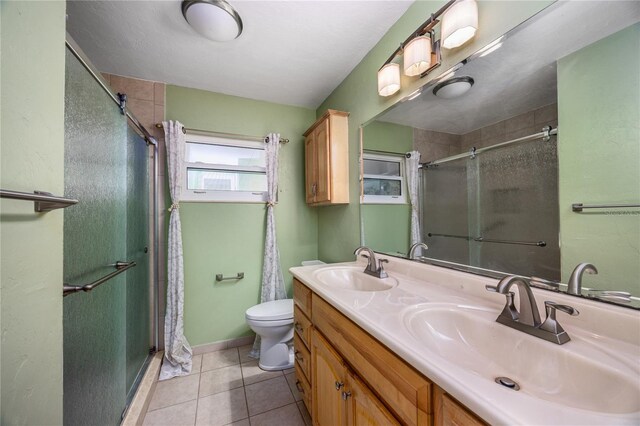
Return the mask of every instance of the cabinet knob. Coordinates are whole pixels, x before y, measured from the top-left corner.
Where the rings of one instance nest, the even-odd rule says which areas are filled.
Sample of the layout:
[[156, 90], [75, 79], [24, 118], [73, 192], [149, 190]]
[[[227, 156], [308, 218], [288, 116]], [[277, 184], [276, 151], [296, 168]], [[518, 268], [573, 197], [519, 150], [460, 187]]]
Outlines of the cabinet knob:
[[346, 401], [348, 398], [352, 396], [352, 395], [350, 391], [344, 392], [343, 390], [342, 395], [342, 399]]
[[295, 357], [298, 361], [303, 362], [304, 360], [304, 359], [300, 353], [299, 351], [295, 351], [294, 353]]
[[303, 328], [300, 324], [299, 322], [295, 322], [294, 324], [294, 328], [299, 332], [301, 333], [303, 332]]
[[304, 389], [303, 389], [299, 380], [296, 380], [295, 384], [297, 389], [300, 393], [304, 394]]
[[335, 383], [335, 387], [338, 392], [344, 385], [344, 383], [342, 382], [336, 381]]

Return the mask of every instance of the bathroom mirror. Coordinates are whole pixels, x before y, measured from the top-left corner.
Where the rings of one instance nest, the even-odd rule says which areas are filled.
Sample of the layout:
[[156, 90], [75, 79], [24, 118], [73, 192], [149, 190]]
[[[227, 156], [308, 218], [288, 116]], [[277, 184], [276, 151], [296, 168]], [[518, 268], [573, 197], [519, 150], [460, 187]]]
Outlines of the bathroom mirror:
[[[581, 296], [640, 309], [640, 102], [640, 2], [556, 2], [449, 70], [434, 71], [440, 75], [363, 126], [361, 158], [361, 215], [362, 243], [379, 252], [406, 257], [411, 243], [412, 188], [415, 195], [413, 205], [420, 222], [420, 241], [428, 244], [428, 250], [416, 252], [418, 260], [497, 277], [514, 274], [537, 278], [534, 285], [564, 291], [574, 268], [583, 261], [596, 265], [599, 274], [583, 274]], [[406, 158], [411, 151], [420, 153], [417, 173]]]

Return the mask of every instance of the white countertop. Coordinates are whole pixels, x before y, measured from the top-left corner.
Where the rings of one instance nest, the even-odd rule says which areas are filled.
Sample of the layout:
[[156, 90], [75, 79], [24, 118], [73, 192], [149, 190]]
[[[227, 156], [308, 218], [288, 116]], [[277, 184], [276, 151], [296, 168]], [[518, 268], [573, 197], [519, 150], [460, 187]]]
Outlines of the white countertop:
[[[540, 385], [536, 393], [527, 392], [535, 386], [527, 386], [533, 374], [553, 374], [542, 359], [532, 354], [531, 363], [526, 362], [514, 378], [513, 368], [508, 376], [521, 384], [522, 389], [516, 392], [496, 384], [493, 379], [461, 366], [458, 361], [428, 348], [410, 332], [405, 323], [408, 314], [420, 307], [442, 305], [479, 306], [498, 315], [504, 306], [504, 296], [486, 291], [485, 285], [497, 285], [497, 280], [430, 265], [382, 255], [376, 257], [390, 260], [385, 267], [390, 276], [397, 279], [400, 284], [390, 290], [371, 292], [354, 291], [324, 284], [316, 278], [316, 271], [341, 265], [366, 267], [365, 261], [319, 266], [293, 267], [290, 272], [325, 300], [490, 424], [580, 425], [591, 424], [640, 424], [640, 411], [613, 413], [593, 411], [581, 401], [566, 399], [572, 397], [565, 387], [561, 389], [544, 389], [544, 398], [540, 397]], [[513, 333], [514, 351], [521, 342], [531, 344], [530, 338], [552, 346], [544, 349], [555, 351], [571, 351], [581, 356], [583, 362], [597, 364], [601, 362], [625, 377], [625, 386], [607, 389], [589, 382], [587, 377], [576, 377], [568, 387], [578, 387], [581, 392], [593, 392], [602, 403], [615, 405], [617, 400], [616, 392], [625, 391], [625, 398], [637, 398], [640, 406], [640, 312], [633, 310], [533, 288], [539, 309], [546, 299], [570, 305], [580, 310], [580, 316], [572, 317], [559, 313], [558, 320], [573, 339], [564, 345], [556, 345], [503, 326], [506, 333]], [[554, 369], [563, 369], [563, 364], [548, 362]], [[465, 359], [465, 363], [474, 363], [475, 359]], [[495, 365], [497, 376], [500, 366]]]

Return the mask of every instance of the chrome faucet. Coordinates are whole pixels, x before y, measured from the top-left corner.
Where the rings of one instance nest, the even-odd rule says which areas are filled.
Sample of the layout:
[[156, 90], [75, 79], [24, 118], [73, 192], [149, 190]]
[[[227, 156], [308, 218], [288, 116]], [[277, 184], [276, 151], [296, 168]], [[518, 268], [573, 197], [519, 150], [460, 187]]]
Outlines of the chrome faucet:
[[539, 326], [541, 322], [538, 309], [537, 304], [529, 283], [520, 277], [514, 276], [507, 276], [500, 280], [495, 291], [501, 294], [508, 296], [510, 288], [514, 284], [516, 284], [519, 292], [520, 306], [518, 313], [518, 320], [520, 323], [535, 327]]
[[[487, 290], [505, 295], [507, 300], [505, 306], [496, 321], [502, 324], [539, 338], [558, 344], [564, 344], [570, 340], [569, 336], [556, 320], [556, 312], [561, 311], [573, 316], [580, 314], [577, 310], [567, 305], [563, 305], [549, 301], [545, 301], [546, 317], [545, 321], [541, 322], [536, 301], [528, 281], [522, 277], [514, 276], [507, 276], [500, 280], [497, 286], [486, 286]], [[514, 283], [518, 286], [520, 305], [519, 312], [514, 305], [514, 293], [509, 290]]]
[[354, 252], [355, 256], [361, 255], [361, 252], [365, 251], [369, 254], [362, 254], [362, 256], [368, 259], [368, 263], [366, 269], [365, 267], [364, 273], [371, 275], [377, 278], [387, 278], [388, 276], [382, 265], [383, 263], [387, 263], [389, 261], [386, 259], [381, 259], [378, 261], [375, 256], [375, 253], [369, 248], [365, 246], [359, 246]]
[[579, 263], [573, 271], [569, 279], [567, 293], [575, 295], [581, 295], [582, 289], [582, 277], [585, 272], [591, 274], [598, 274], [598, 271], [594, 264], [588, 263]]
[[409, 259], [415, 259], [415, 252], [416, 252], [418, 248], [422, 248], [424, 250], [428, 250], [428, 246], [424, 243], [420, 242], [412, 244], [411, 246], [407, 257]]

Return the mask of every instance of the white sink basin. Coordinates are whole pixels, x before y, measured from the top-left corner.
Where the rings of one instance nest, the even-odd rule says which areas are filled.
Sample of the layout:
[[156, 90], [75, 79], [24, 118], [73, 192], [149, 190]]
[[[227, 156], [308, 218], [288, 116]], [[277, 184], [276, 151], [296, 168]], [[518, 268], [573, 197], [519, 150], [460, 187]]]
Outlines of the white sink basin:
[[314, 272], [314, 277], [322, 284], [337, 289], [365, 292], [386, 291], [398, 285], [397, 279], [390, 277], [382, 279], [365, 274], [362, 267], [344, 266], [337, 266], [335, 267], [329, 267], [320, 269]]
[[492, 382], [499, 376], [507, 377], [518, 383], [521, 388], [518, 392], [559, 404], [585, 410], [616, 414], [640, 412], [640, 390], [634, 380], [638, 371], [592, 344], [576, 339], [564, 345], [556, 345], [496, 323], [497, 312], [489, 309], [449, 304], [440, 304], [432, 307], [423, 306], [411, 309], [404, 314], [404, 322], [411, 335], [426, 349], [461, 368], [483, 377]]

